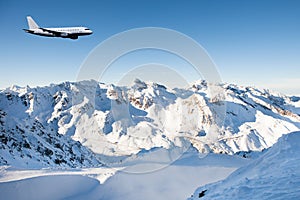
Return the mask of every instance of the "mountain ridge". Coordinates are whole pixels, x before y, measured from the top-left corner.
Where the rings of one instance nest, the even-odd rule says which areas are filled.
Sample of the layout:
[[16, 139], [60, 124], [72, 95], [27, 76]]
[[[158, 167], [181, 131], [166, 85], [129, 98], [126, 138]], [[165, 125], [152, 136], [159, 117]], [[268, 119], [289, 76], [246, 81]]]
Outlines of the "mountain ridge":
[[248, 164], [238, 169], [222, 181], [206, 185], [197, 189], [189, 200], [202, 199], [260, 199], [298, 199], [300, 194], [299, 186], [300, 184], [300, 171], [298, 166], [300, 158], [299, 154], [300, 150], [299, 146], [300, 136], [300, 132], [298, 131], [282, 136], [276, 144], [275, 144], [266, 151], [258, 158], [253, 160]]
[[[300, 129], [300, 98], [286, 96], [276, 93], [251, 87], [243, 87], [232, 84], [214, 84], [201, 80], [192, 84], [187, 88], [171, 89], [157, 83], [145, 82], [137, 79], [131, 87], [121, 87], [113, 85], [108, 85], [94, 81], [68, 82], [42, 87], [12, 87], [0, 91], [0, 136], [1, 164], [24, 166], [33, 166], [35, 162], [43, 166], [70, 167], [79, 167], [98, 166], [103, 164], [103, 159], [111, 156], [116, 157], [128, 156], [136, 154], [142, 150], [148, 150], [155, 148], [171, 149], [175, 147], [189, 148], [191, 144], [200, 152], [205, 153], [210, 152], [231, 154], [250, 151], [260, 151], [273, 145], [281, 135]], [[110, 161], [105, 159], [104, 163]], [[26, 160], [27, 165], [22, 161]]]

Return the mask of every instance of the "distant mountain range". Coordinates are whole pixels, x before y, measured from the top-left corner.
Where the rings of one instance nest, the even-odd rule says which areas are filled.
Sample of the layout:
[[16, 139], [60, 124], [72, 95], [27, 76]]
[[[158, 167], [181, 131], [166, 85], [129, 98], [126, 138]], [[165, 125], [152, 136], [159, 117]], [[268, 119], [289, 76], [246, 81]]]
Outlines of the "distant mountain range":
[[35, 88], [14, 86], [0, 91], [0, 165], [7, 165], [36, 168], [43, 167], [81, 167], [100, 166], [117, 158], [125, 157], [156, 148], [172, 149], [176, 147], [183, 148], [194, 147], [200, 152], [205, 153], [209, 152], [246, 155], [245, 152], [260, 151], [273, 145], [283, 135], [300, 129], [300, 97], [291, 97], [251, 87], [243, 87], [231, 84], [212, 84], [202, 80], [194, 83], [188, 88], [172, 89], [156, 83], [144, 82], [137, 79], [131, 87], [120, 87], [91, 81], [72, 82], [65, 82], [61, 84]]

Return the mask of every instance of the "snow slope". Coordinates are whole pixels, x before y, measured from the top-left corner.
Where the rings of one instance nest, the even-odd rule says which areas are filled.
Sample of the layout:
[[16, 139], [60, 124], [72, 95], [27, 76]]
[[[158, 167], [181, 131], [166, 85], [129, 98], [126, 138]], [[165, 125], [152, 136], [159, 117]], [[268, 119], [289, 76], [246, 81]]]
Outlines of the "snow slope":
[[[154, 83], [136, 80], [131, 87], [122, 87], [100, 83], [91, 80], [73, 83], [67, 82], [61, 84], [35, 88], [14, 86], [0, 91], [0, 185], [1, 197], [8, 199], [138, 199], [175, 199], [186, 198], [193, 188], [223, 179], [230, 173], [247, 162], [244, 158], [225, 155], [239, 154], [244, 155], [248, 152], [261, 151], [270, 147], [283, 135], [289, 134], [253, 164], [234, 173], [224, 183], [225, 189], [217, 185], [209, 185], [195, 191], [194, 198], [207, 188], [204, 196], [215, 195], [219, 198], [224, 191], [238, 195], [245, 194], [260, 183], [272, 187], [270, 183], [274, 183], [277, 192], [284, 196], [289, 194], [284, 194], [276, 187], [280, 184], [294, 196], [299, 194], [294, 189], [299, 187], [299, 174], [295, 167], [299, 160], [294, 154], [299, 154], [299, 150], [295, 146], [299, 140], [296, 135], [287, 133], [300, 130], [300, 98], [286, 96], [265, 90], [228, 84], [213, 84], [202, 81], [195, 82], [188, 88], [170, 88]], [[279, 178], [273, 177], [262, 169], [271, 169]], [[268, 195], [272, 196], [271, 189], [263, 188], [268, 191]], [[284, 174], [278, 174], [284, 170], [281, 166], [287, 169]], [[203, 158], [206, 153], [216, 153]], [[260, 180], [255, 174], [263, 176]], [[191, 149], [196, 149], [191, 156]], [[289, 181], [285, 186], [282, 181]], [[212, 193], [210, 187], [217, 193]], [[55, 191], [54, 196], [48, 196]]]
[[41, 200], [39, 199], [48, 200], [52, 200], [65, 199], [82, 194], [83, 193], [88, 192], [93, 188], [98, 186], [99, 182], [95, 179], [83, 176], [77, 175], [78, 176], [72, 175], [62, 175], [60, 176], [44, 176], [28, 179], [17, 181], [10, 182], [6, 183], [0, 183], [1, 199], [13, 200]]
[[5, 165], [10, 165], [23, 168], [35, 168], [52, 167], [59, 168], [90, 167], [115, 164], [119, 164], [129, 157], [143, 151], [149, 151], [156, 148], [171, 149], [178, 148], [182, 149], [182, 153], [189, 148], [191, 143], [200, 152], [209, 152], [233, 154], [239, 152], [260, 151], [273, 145], [281, 135], [300, 129], [300, 119], [299, 98], [285, 96], [265, 90], [260, 90], [250, 87], [241, 87], [230, 84], [211, 84], [204, 81], [199, 81], [193, 84], [189, 88], [173, 89], [154, 83], [136, 80], [131, 87], [120, 87], [96, 82], [91, 80], [73, 83], [67, 82], [60, 84], [34, 88], [27, 87], [21, 88], [16, 86], [0, 91], [0, 164]]
[[300, 132], [294, 132], [280, 138], [278, 142], [274, 146], [269, 149], [260, 157], [249, 164], [237, 170], [224, 180], [219, 182], [204, 186], [197, 189], [189, 200], [200, 199], [233, 199], [231, 200], [240, 199], [287, 199], [300, 199], [300, 170], [299, 166], [300, 160]]
[[[192, 192], [193, 188], [200, 184], [203, 185], [223, 179], [229, 174], [237, 168], [246, 164], [249, 160], [237, 156], [233, 156], [217, 154], [209, 154], [205, 157], [194, 150], [185, 153], [175, 162], [168, 166], [158, 170], [147, 173], [128, 173], [127, 170], [119, 171], [107, 180], [105, 180], [105, 174], [109, 174], [106, 178], [113, 173], [113, 169], [105, 168], [100, 168], [81, 170], [72, 170], [56, 171], [52, 169], [36, 170], [27, 170], [5, 169], [1, 170], [0, 183], [1, 198], [6, 199], [22, 200], [49, 199], [66, 199], [79, 200], [83, 199], [96, 200], [110, 200], [125, 199], [136, 200], [143, 199], [148, 200], [155, 199], [159, 200], [170, 199], [183, 199]], [[93, 174], [102, 175], [102, 179], [98, 177], [94, 177]]]

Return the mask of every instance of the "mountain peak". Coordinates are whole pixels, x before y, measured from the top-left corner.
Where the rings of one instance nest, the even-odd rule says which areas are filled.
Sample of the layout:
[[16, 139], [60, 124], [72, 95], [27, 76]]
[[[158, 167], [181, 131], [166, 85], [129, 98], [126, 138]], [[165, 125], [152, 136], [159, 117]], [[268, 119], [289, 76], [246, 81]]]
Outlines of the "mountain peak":
[[[300, 112], [299, 97], [289, 97], [251, 87], [242, 87], [231, 84], [214, 84], [201, 80], [194, 83], [191, 87], [171, 90], [164, 86], [156, 83], [146, 82], [136, 79], [132, 87], [121, 87], [99, 83], [93, 80], [76, 82], [66, 82], [57, 85], [53, 84], [46, 87], [26, 88], [16, 87], [0, 91], [0, 110], [1, 147], [2, 163], [10, 163], [17, 158], [21, 160], [36, 154], [36, 160], [43, 160], [44, 165], [55, 165], [55, 159], [59, 159], [57, 155], [64, 155], [65, 151], [73, 152], [71, 157], [67, 157], [65, 165], [73, 166], [75, 157], [86, 159], [81, 165], [101, 163], [98, 159], [107, 156], [127, 156], [145, 149], [160, 147], [168, 149], [185, 144], [191, 144], [201, 152], [210, 152], [231, 154], [241, 152], [260, 151], [273, 145], [281, 135], [300, 129]], [[33, 154], [39, 146], [44, 146], [46, 153]], [[76, 152], [72, 147], [75, 143], [79, 145]], [[14, 146], [18, 146], [18, 151], [9, 151]], [[66, 149], [61, 149], [57, 147], [65, 145]], [[30, 151], [23, 145], [32, 147]], [[98, 156], [92, 158], [93, 153]], [[26, 145], [21, 141], [27, 141]]]

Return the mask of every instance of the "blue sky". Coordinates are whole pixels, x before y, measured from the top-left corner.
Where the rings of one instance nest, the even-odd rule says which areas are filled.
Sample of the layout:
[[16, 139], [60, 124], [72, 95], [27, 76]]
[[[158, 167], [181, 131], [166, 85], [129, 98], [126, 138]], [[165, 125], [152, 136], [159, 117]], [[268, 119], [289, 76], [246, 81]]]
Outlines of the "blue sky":
[[[275, 0], [246, 0], [178, 1], [139, 0], [133, 1], [118, 1], [112, 0], [100, 1], [36, 1], [30, 0], [26, 1], [2, 0], [0, 4], [0, 24], [1, 28], [0, 47], [0, 64], [1, 68], [0, 79], [0, 88], [8, 87], [14, 84], [22, 86], [39, 86], [66, 81], [75, 81], [81, 65], [90, 52], [101, 42], [113, 35], [133, 28], [150, 27], [162, 27], [172, 29], [185, 34], [195, 40], [204, 47], [216, 64], [224, 82], [270, 88], [288, 94], [300, 94], [300, 2], [296, 0], [279, 1]], [[22, 29], [27, 28], [26, 15], [31, 15], [39, 25], [46, 27], [73, 26], [86, 26], [93, 30], [94, 34], [90, 36], [82, 37], [75, 41], [69, 39], [53, 38], [47, 38], [26, 34]], [[124, 67], [137, 59], [145, 58], [145, 62], [159, 62], [164, 63], [167, 56], [157, 56], [145, 51], [142, 57], [139, 53], [135, 56], [129, 56], [125, 63], [119, 62], [119, 66], [115, 66], [115, 71], [122, 71]], [[119, 78], [108, 73], [105, 81], [109, 82]], [[179, 73], [184, 65], [177, 66]], [[197, 77], [190, 76], [190, 82]]]

